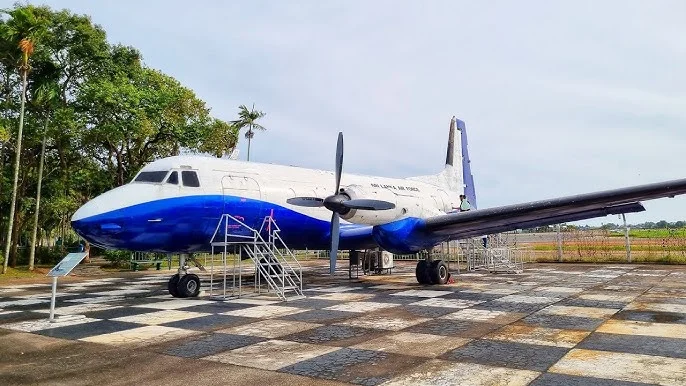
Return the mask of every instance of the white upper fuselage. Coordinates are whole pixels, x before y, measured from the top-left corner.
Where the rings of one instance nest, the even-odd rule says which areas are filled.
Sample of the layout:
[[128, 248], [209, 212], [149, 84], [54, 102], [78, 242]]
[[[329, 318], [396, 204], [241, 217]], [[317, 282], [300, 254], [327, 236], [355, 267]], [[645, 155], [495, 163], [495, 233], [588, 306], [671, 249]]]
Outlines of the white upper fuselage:
[[[298, 232], [302, 237], [292, 236], [293, 248], [314, 246], [327, 236], [324, 228], [320, 223], [329, 223], [332, 213], [324, 207], [305, 207], [290, 205], [285, 200], [296, 197], [326, 197], [334, 194], [334, 172], [296, 167], [230, 160], [199, 156], [176, 156], [158, 160], [146, 165], [132, 182], [98, 196], [79, 209], [72, 218], [72, 225], [82, 236], [90, 241], [107, 247], [136, 250], [174, 251], [179, 248], [186, 249], [191, 243], [198, 250], [202, 237], [207, 236], [208, 223], [216, 224], [224, 213], [242, 217], [247, 224], [258, 224], [267, 215], [273, 214], [284, 234]], [[342, 224], [366, 226], [385, 224], [405, 218], [427, 218], [450, 212], [459, 206], [459, 192], [451, 190], [442, 182], [441, 175], [406, 179], [399, 179], [347, 174], [342, 174], [341, 189], [352, 198], [385, 200], [396, 204], [394, 209], [377, 211], [355, 210], [342, 218]], [[200, 186], [185, 186], [180, 175], [184, 172], [196, 172]], [[136, 182], [145, 172], [159, 172], [153, 176], [156, 182]], [[186, 231], [194, 242], [182, 243]], [[179, 247], [158, 246], [164, 241]], [[177, 181], [169, 181], [175, 171]], [[174, 233], [170, 236], [163, 233], [162, 229]], [[204, 222], [200, 223], [198, 217], [202, 217]]]
[[[73, 217], [73, 221], [148, 202], [175, 197], [201, 195], [234, 195], [279, 205], [320, 220], [328, 221], [331, 214], [325, 207], [311, 208], [290, 205], [285, 201], [290, 198], [304, 196], [324, 198], [334, 193], [334, 172], [306, 168], [222, 159], [200, 156], [176, 156], [157, 160], [147, 165], [139, 172], [159, 171], [166, 172], [163, 181], [159, 183], [141, 182], [135, 181], [106, 193], [78, 210]], [[410, 179], [399, 179], [349, 174], [343, 173], [340, 186], [354, 194], [364, 194], [363, 198], [373, 198], [386, 200], [397, 203], [397, 211], [392, 211], [392, 215], [383, 211], [373, 212], [367, 211], [363, 221], [353, 221], [356, 223], [374, 225], [388, 222], [389, 216], [398, 219], [408, 217], [426, 218], [449, 212], [459, 206], [459, 192], [451, 192], [448, 188]], [[166, 182], [172, 171], [195, 170], [200, 181], [200, 187], [184, 187], [181, 181], [175, 185]]]

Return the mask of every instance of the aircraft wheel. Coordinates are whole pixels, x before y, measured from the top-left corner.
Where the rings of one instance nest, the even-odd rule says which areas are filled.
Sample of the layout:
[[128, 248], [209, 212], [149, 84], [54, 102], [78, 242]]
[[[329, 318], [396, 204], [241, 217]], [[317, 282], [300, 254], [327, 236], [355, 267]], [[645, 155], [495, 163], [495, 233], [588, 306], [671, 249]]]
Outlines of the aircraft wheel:
[[190, 297], [194, 297], [198, 296], [200, 289], [200, 280], [198, 276], [194, 274], [187, 274], [180, 278], [177, 287], [178, 295], [183, 298]]
[[447, 266], [442, 260], [433, 261], [429, 270], [429, 275], [431, 280], [431, 284], [445, 284], [449, 281], [450, 275]]
[[429, 275], [430, 264], [426, 260], [422, 260], [417, 263], [415, 274], [416, 272], [416, 277], [419, 284], [431, 284], [431, 279]]
[[169, 279], [168, 284], [168, 290], [170, 294], [174, 297], [179, 297], [179, 293], [177, 289], [177, 288], [179, 281], [179, 274], [175, 274]]

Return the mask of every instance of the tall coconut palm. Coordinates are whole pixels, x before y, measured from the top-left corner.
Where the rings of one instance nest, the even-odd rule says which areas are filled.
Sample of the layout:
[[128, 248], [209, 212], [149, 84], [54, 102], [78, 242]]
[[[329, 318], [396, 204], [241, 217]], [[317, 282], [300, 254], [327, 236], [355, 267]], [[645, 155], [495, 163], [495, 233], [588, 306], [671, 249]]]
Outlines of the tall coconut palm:
[[19, 70], [22, 80], [19, 125], [15, 150], [15, 159], [12, 198], [11, 203], [7, 236], [5, 247], [2, 274], [6, 273], [9, 259], [17, 197], [17, 190], [23, 131], [27, 85], [27, 79], [30, 68], [29, 60], [34, 51], [34, 42], [41, 33], [44, 27], [38, 17], [35, 15], [33, 7], [29, 6], [24, 8], [18, 8], [14, 10], [3, 12], [10, 15], [11, 19], [2, 25], [0, 32], [0, 38], [17, 42], [22, 55], [19, 65]]
[[248, 109], [245, 105], [239, 105], [239, 119], [231, 122], [239, 130], [246, 128], [245, 138], [248, 139], [248, 143], [247, 160], [250, 161], [250, 153], [251, 141], [254, 136], [255, 130], [264, 131], [267, 129], [255, 121], [267, 115], [264, 112], [256, 110], [253, 103], [252, 109]]

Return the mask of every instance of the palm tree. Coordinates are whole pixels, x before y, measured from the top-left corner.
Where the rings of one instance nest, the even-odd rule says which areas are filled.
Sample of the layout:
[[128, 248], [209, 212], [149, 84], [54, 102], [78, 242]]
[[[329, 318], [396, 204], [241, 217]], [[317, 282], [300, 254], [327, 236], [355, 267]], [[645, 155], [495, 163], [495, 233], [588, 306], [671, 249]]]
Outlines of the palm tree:
[[251, 141], [254, 136], [254, 130], [264, 131], [267, 129], [256, 122], [259, 119], [265, 116], [264, 112], [255, 110], [255, 107], [253, 103], [252, 109], [248, 109], [245, 105], [239, 105], [239, 119], [231, 122], [236, 127], [240, 130], [244, 128], [248, 129], [245, 134], [245, 138], [248, 139], [248, 143], [247, 160], [250, 161], [250, 151]]
[[12, 197], [9, 218], [7, 237], [5, 245], [4, 258], [2, 273], [6, 273], [8, 265], [16, 205], [19, 168], [21, 155], [21, 149], [23, 132], [28, 73], [30, 69], [29, 60], [34, 50], [34, 41], [41, 31], [43, 27], [32, 6], [28, 6], [15, 9], [11, 11], [3, 11], [11, 16], [11, 20], [3, 24], [0, 33], [0, 38], [10, 41], [18, 41], [18, 47], [22, 54], [19, 69], [22, 80], [21, 103], [20, 107], [19, 126], [17, 136], [17, 142], [15, 150], [15, 158], [14, 173]]

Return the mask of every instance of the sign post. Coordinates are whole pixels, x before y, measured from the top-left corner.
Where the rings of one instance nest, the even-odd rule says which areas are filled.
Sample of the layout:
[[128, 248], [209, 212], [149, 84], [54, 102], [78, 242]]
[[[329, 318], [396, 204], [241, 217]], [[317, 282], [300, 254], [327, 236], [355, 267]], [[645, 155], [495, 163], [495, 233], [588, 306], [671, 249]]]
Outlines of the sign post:
[[55, 322], [54, 314], [55, 310], [55, 305], [57, 282], [58, 277], [62, 277], [66, 276], [86, 257], [87, 253], [85, 252], [81, 252], [77, 253], [70, 253], [57, 264], [46, 276], [52, 277], [52, 290], [49, 321], [51, 322]]
[[53, 275], [52, 280], [52, 293], [50, 307], [50, 312], [49, 321], [54, 322], [54, 318], [55, 302], [56, 297], [57, 277]]

